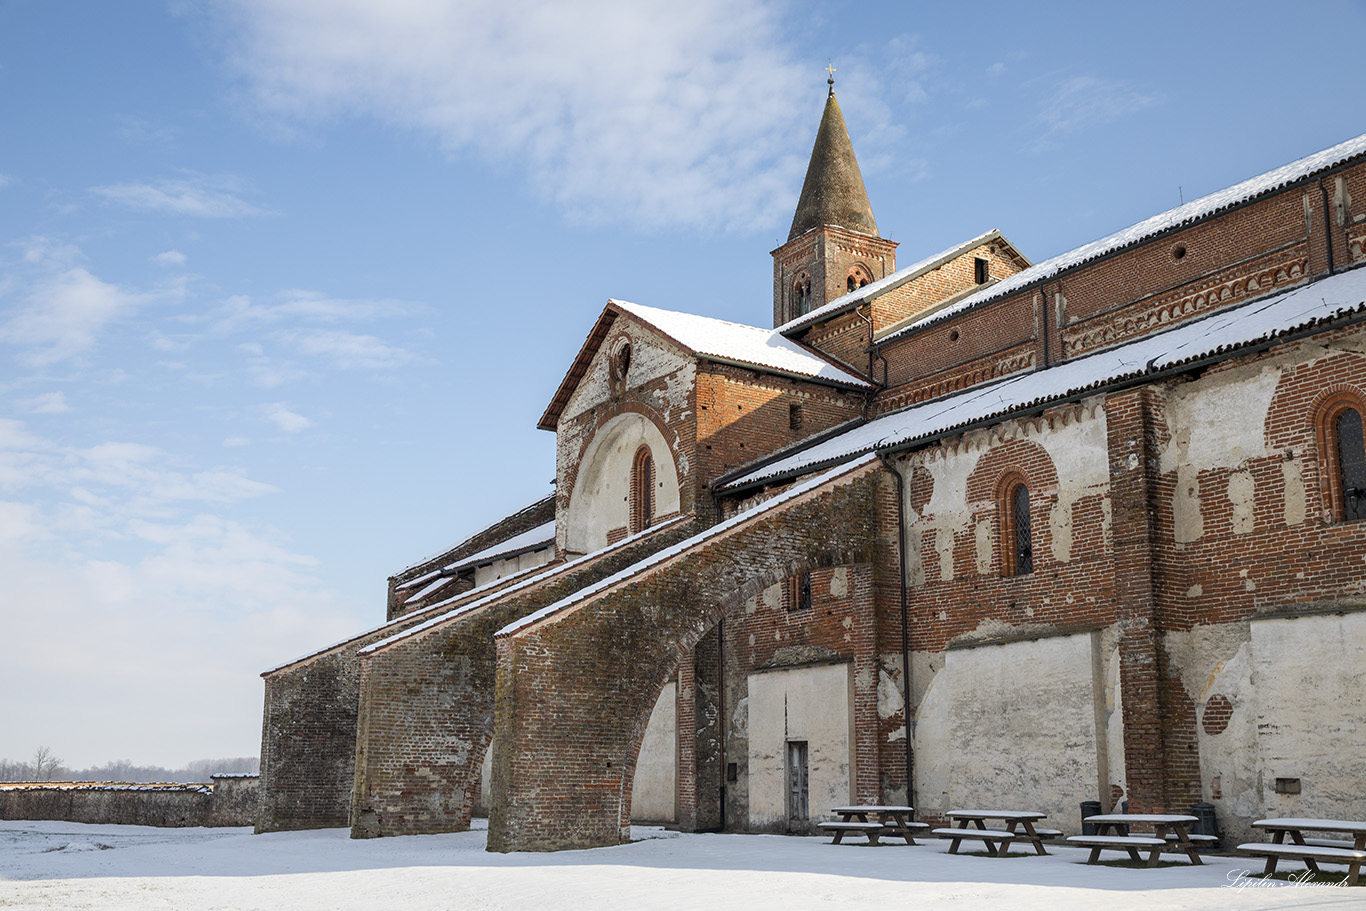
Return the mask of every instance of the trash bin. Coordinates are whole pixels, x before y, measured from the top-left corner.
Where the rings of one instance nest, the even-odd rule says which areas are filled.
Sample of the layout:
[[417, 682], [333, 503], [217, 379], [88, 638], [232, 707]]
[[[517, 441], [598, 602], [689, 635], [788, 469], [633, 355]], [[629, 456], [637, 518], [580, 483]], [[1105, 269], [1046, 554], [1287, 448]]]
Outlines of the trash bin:
[[1080, 809], [1082, 821], [1082, 835], [1096, 835], [1096, 825], [1084, 821], [1088, 816], [1099, 815], [1102, 811], [1102, 804], [1098, 801], [1084, 801], [1080, 803]]
[[[1216, 809], [1213, 805], [1207, 802], [1197, 802], [1190, 807], [1190, 814], [1197, 817], [1197, 821], [1191, 828], [1191, 834], [1219, 837]], [[1216, 848], [1218, 842], [1199, 846], [1203, 849]]]

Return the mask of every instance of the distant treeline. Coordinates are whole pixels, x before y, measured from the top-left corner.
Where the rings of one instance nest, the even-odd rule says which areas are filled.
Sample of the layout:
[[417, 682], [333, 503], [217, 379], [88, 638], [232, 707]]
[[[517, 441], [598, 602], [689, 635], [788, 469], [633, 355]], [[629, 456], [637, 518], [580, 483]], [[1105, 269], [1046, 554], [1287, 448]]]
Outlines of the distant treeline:
[[140, 783], [157, 782], [208, 782], [213, 774], [259, 774], [259, 760], [256, 756], [218, 759], [200, 759], [189, 762], [184, 768], [172, 769], [151, 765], [147, 766], [135, 765], [130, 760], [118, 760], [85, 769], [70, 769], [46, 747], [40, 747], [29, 761], [0, 759], [0, 782], [85, 781], [102, 781]]

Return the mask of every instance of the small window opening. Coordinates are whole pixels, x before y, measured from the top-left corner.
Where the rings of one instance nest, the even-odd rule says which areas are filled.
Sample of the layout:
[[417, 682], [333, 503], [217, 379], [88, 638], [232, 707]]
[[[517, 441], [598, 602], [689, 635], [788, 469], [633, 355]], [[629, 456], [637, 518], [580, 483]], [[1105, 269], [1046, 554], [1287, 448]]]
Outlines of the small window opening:
[[802, 429], [803, 420], [802, 407], [800, 403], [791, 403], [789, 406], [789, 428], [793, 431], [798, 431]]
[[789, 588], [788, 609], [793, 612], [810, 610], [812, 606], [812, 595], [811, 576], [809, 572], [804, 572], [792, 577], [789, 581]]
[[641, 446], [634, 458], [632, 467], [629, 510], [630, 530], [634, 533], [650, 527], [653, 521], [655, 500], [654, 490], [655, 476], [652, 458], [648, 446]]
[[869, 272], [859, 265], [852, 266], [847, 274], [846, 283], [847, 292], [853, 292], [860, 288], [867, 286], [871, 280]]
[[1187, 255], [1187, 249], [1184, 245], [1178, 244], [1172, 249], [1172, 256], [1174, 260], [1181, 260]]
[[796, 281], [793, 288], [793, 298], [794, 314], [798, 316], [808, 313], [811, 308], [811, 290], [809, 277], [803, 274]]
[[1023, 483], [1017, 483], [1008, 488], [1003, 505], [1004, 518], [1003, 529], [1004, 571], [1006, 575], [1027, 575], [1032, 573], [1032, 533], [1028, 487]]
[[974, 278], [976, 284], [985, 284], [989, 279], [989, 264], [988, 260], [981, 258], [975, 258], [974, 263]]
[[1363, 445], [1363, 428], [1361, 415], [1356, 409], [1348, 407], [1339, 412], [1334, 423], [1338, 454], [1339, 481], [1343, 502], [1343, 520], [1348, 521], [1366, 520], [1366, 449]]
[[632, 359], [632, 349], [629, 341], [623, 341], [613, 354], [611, 361], [611, 370], [613, 379], [620, 383], [626, 379]]

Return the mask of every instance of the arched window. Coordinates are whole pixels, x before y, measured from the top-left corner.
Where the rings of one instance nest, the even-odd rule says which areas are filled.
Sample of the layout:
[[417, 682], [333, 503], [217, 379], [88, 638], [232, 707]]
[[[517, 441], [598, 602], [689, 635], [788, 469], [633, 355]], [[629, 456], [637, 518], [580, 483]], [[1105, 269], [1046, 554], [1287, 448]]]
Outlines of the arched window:
[[869, 272], [863, 267], [859, 265], [852, 266], [847, 275], [846, 283], [847, 291], [852, 292], [869, 284], [871, 280]]
[[1354, 408], [1347, 407], [1338, 412], [1334, 424], [1334, 430], [1337, 444], [1338, 472], [1337, 482], [1342, 495], [1343, 508], [1342, 517], [1344, 521], [1354, 521], [1366, 518], [1366, 450], [1363, 446], [1363, 430], [1361, 414]]
[[630, 495], [630, 529], [632, 533], [644, 530], [652, 525], [654, 514], [654, 497], [655, 475], [652, 457], [648, 446], [641, 446], [637, 451], [632, 464]]
[[1029, 491], [1022, 478], [1006, 483], [1004, 496], [1001, 502], [1003, 571], [1005, 575], [1017, 576], [1030, 574], [1033, 570], [1032, 547], [1032, 534]]
[[1357, 521], [1366, 519], [1366, 448], [1363, 441], [1363, 403], [1360, 396], [1349, 390], [1331, 394], [1319, 407], [1316, 424], [1316, 432], [1323, 483], [1322, 489], [1326, 506], [1325, 517], [1330, 521]]
[[797, 278], [793, 288], [793, 316], [805, 315], [811, 308], [811, 301], [810, 278], [804, 273]]

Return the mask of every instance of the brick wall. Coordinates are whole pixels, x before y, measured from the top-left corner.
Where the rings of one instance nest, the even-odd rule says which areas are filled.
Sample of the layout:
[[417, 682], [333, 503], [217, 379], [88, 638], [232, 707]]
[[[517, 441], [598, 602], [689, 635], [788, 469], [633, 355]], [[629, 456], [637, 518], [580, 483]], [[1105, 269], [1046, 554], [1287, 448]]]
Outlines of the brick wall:
[[253, 825], [256, 812], [258, 779], [253, 776], [214, 777], [212, 784], [134, 784], [94, 782], [10, 784], [0, 785], [0, 820], [55, 820], [94, 824], [138, 825], [164, 827], [220, 827]]
[[620, 570], [696, 531], [694, 523], [681, 522], [600, 556], [566, 567], [546, 582], [463, 613], [362, 657], [353, 802], [350, 820], [354, 838], [467, 830], [480, 785], [481, 766], [493, 733], [494, 633], [505, 625]]
[[619, 843], [628, 824], [630, 783], [643, 728], [664, 681], [673, 675], [686, 654], [726, 615], [742, 609], [745, 600], [804, 568], [868, 563], [888, 557], [882, 535], [887, 526], [878, 495], [891, 478], [876, 467], [860, 470], [719, 535], [614, 589], [498, 640], [493, 783], [489, 844], [491, 850], [545, 850]]

